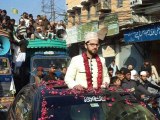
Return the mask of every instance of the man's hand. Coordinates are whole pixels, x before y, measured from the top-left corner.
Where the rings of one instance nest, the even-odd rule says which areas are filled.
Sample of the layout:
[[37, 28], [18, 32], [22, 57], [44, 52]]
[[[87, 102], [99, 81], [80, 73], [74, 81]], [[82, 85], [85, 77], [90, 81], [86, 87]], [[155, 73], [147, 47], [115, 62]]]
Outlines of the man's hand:
[[110, 85], [106, 82], [102, 84], [101, 87], [102, 88], [108, 88], [109, 86]]
[[77, 85], [73, 87], [73, 89], [81, 91], [85, 89], [84, 88], [82, 85]]

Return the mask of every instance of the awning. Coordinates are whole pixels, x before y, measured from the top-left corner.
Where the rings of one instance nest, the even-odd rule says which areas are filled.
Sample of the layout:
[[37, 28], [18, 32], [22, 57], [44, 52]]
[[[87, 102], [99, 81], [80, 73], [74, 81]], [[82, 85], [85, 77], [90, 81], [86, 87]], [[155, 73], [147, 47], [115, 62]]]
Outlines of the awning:
[[160, 23], [153, 23], [155, 24], [150, 24], [143, 26], [137, 27], [133, 29], [127, 30], [124, 32], [124, 39], [126, 43], [133, 42], [140, 42], [149, 41], [160, 40]]

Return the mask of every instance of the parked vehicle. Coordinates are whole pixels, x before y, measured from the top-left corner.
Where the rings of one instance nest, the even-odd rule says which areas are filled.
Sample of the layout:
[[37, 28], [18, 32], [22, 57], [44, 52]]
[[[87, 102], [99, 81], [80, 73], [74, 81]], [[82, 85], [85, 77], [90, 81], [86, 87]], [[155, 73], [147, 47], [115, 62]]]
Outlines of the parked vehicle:
[[57, 81], [51, 82], [44, 82], [38, 87], [34, 84], [29, 84], [22, 89], [17, 96], [9, 110], [8, 115], [8, 120], [135, 120], [133, 119], [140, 120], [155, 120], [156, 118], [145, 106], [139, 102], [129, 93], [127, 93], [120, 89], [118, 89], [115, 91], [111, 91], [106, 89], [100, 90], [91, 90], [79, 91], [63, 88], [63, 82]]
[[12, 59], [10, 47], [10, 41], [7, 35], [7, 32], [6, 32], [2, 30], [0, 30], [0, 119], [1, 119], [6, 116], [5, 115], [8, 110], [10, 105], [14, 99], [14, 96], [15, 92], [13, 76], [12, 71]]

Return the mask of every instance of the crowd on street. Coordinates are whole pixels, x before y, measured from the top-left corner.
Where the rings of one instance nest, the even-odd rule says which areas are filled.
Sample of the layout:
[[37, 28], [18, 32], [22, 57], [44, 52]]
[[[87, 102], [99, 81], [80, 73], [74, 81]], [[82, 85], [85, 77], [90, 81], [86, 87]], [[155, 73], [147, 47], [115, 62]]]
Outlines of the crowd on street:
[[[160, 115], [160, 98], [159, 100], [160, 94], [160, 85], [159, 87], [160, 81], [159, 76], [155, 66], [148, 60], [144, 60], [144, 64], [141, 67], [140, 71], [136, 71], [133, 65], [129, 64], [127, 67], [123, 67], [119, 69], [114, 60], [112, 62], [107, 68], [103, 58], [99, 57], [97, 53], [99, 45], [98, 36], [94, 33], [89, 33], [85, 38], [85, 47], [87, 51], [81, 55], [76, 56], [72, 58], [69, 68], [65, 67], [61, 68], [59, 76], [56, 69], [56, 65], [50, 65], [50, 68], [47, 74], [45, 75], [42, 73], [44, 72], [43, 67], [39, 66], [35, 77], [35, 83], [38, 84], [43, 80], [47, 81], [52, 79], [53, 80], [64, 80], [70, 89], [71, 88], [81, 90], [88, 87], [108, 87], [111, 86], [116, 88], [120, 87], [124, 89], [128, 92], [132, 92], [137, 99], [144, 100], [152, 98], [156, 101], [157, 105], [155, 112]], [[8, 32], [12, 42], [16, 45], [20, 46], [20, 50], [23, 56], [25, 56], [26, 47], [24, 41], [37, 38], [44, 39], [53, 38], [57, 33], [59, 29], [63, 30], [67, 28], [62, 21], [56, 23], [54, 22], [50, 22], [45, 15], [43, 16], [37, 15], [37, 19], [33, 19], [32, 15], [25, 12], [22, 15], [19, 20], [19, 24], [15, 30], [15, 20], [10, 18], [7, 14], [7, 10], [0, 10], [0, 29], [6, 30]], [[16, 66], [21, 66], [20, 64]], [[92, 85], [93, 82], [93, 86]]]

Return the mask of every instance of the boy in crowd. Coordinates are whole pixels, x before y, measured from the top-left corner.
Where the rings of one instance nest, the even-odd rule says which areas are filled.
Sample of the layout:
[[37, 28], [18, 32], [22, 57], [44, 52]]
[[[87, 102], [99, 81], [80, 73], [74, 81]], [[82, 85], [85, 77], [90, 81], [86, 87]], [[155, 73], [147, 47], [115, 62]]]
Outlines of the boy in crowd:
[[121, 85], [121, 80], [116, 76], [113, 77], [112, 76], [110, 82], [112, 83], [109, 83], [117, 88], [119, 88]]

